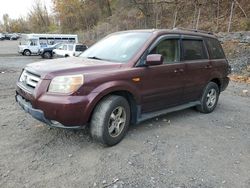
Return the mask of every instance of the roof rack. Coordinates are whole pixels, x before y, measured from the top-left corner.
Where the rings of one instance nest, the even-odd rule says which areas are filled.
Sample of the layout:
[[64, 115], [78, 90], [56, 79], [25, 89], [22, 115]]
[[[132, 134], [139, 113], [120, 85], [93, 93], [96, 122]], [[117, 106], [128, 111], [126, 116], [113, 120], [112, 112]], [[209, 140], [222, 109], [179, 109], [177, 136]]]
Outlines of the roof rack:
[[176, 27], [172, 29], [175, 30], [184, 30], [193, 32], [197, 32], [207, 34], [213, 35], [213, 32], [201, 30], [194, 29], [190, 29], [181, 27]]

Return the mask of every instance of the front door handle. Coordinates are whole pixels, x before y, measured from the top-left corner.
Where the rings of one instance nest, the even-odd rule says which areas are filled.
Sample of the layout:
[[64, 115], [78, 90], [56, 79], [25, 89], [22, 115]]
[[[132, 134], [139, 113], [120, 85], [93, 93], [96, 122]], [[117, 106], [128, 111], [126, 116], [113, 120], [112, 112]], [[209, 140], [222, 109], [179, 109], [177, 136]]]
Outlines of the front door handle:
[[181, 72], [184, 72], [184, 69], [181, 68], [179, 69], [180, 68], [174, 70], [175, 73]]

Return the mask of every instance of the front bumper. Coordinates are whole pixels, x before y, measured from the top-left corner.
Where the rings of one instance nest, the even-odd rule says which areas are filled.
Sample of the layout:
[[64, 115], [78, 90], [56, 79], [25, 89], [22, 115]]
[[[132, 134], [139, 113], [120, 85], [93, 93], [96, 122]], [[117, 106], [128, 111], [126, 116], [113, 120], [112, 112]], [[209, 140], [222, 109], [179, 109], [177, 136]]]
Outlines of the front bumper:
[[18, 49], [18, 53], [21, 54], [25, 51], [22, 49]]
[[26, 101], [23, 97], [17, 94], [16, 94], [15, 98], [17, 103], [21, 106], [24, 111], [28, 113], [34, 118], [42, 122], [51, 127], [61, 128], [74, 129], [81, 129], [85, 127], [83, 126], [65, 126], [62, 124], [58, 122], [56, 122], [56, 123], [46, 118], [45, 119], [44, 112], [42, 110], [33, 108], [30, 102]]

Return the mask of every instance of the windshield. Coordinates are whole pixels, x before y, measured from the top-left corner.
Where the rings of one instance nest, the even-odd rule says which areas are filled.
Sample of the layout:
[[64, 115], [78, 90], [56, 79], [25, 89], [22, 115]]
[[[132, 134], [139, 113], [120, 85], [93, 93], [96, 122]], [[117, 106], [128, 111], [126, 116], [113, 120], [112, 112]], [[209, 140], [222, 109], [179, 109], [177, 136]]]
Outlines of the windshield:
[[151, 33], [142, 32], [138, 32], [130, 33], [132, 32], [128, 33], [120, 33], [112, 35], [109, 36], [103, 39], [82, 53], [79, 57], [82, 57], [92, 59], [111, 61], [118, 62], [126, 62], [132, 58], [148, 39], [151, 34]]

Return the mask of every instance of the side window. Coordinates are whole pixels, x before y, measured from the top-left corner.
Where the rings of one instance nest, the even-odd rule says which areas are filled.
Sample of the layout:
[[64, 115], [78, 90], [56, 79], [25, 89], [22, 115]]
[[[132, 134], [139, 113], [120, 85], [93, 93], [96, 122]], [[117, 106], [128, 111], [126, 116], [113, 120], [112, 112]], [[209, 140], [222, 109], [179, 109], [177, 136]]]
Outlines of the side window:
[[173, 62], [178, 62], [180, 61], [179, 44], [179, 40], [175, 39], [168, 39], [161, 41], [157, 46], [152, 49], [149, 54], [161, 54], [163, 56], [164, 60], [164, 64], [175, 63]]
[[202, 40], [198, 40], [184, 39], [183, 41], [182, 39], [183, 49], [183, 59], [186, 60], [192, 60], [207, 59], [207, 55], [204, 47], [203, 42]]
[[63, 50], [67, 50], [67, 45], [63, 45]]
[[30, 45], [33, 46], [37, 46], [37, 40], [31, 40], [31, 41]]
[[209, 38], [207, 38], [206, 41], [207, 46], [210, 57], [210, 59], [224, 59], [225, 57], [224, 53], [219, 41], [215, 39]]
[[68, 49], [69, 51], [73, 51], [74, 46], [72, 45], [68, 45]]

